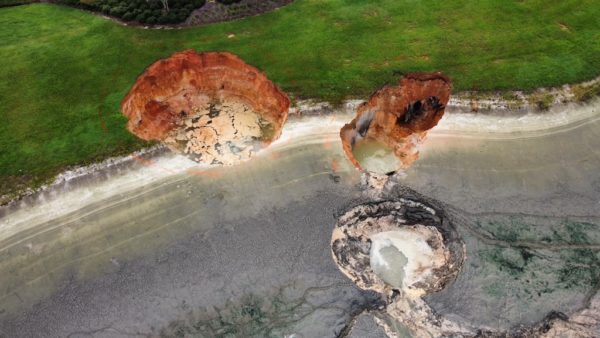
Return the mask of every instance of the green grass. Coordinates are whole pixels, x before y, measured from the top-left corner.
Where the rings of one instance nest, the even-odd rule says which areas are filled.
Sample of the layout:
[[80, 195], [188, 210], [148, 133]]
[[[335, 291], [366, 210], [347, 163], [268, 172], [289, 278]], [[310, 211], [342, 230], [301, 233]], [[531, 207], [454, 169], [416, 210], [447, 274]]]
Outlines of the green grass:
[[249, 63], [262, 69], [282, 88], [298, 97], [319, 99], [337, 102], [348, 97], [364, 98], [379, 86], [396, 80], [399, 74], [411, 71], [443, 71], [453, 79], [457, 90], [477, 90], [530, 89], [586, 80], [600, 74], [600, 2], [593, 0], [471, 1], [329, 0], [299, 0], [291, 5], [267, 14], [233, 22], [181, 30], [146, 30], [123, 26], [79, 10], [44, 4], [0, 8], [0, 157], [1, 193], [11, 192], [20, 185], [38, 184], [68, 166], [85, 163], [139, 148], [143, 145], [124, 129], [125, 120], [119, 113], [119, 102], [144, 68], [156, 60], [179, 50], [193, 48], [200, 51], [227, 50], [239, 55]]

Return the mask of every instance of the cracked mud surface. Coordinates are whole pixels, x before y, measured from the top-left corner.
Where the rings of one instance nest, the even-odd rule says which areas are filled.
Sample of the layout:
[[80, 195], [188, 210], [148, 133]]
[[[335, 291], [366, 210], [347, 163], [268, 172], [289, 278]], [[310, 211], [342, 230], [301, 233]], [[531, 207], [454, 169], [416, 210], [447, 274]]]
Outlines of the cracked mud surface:
[[259, 115], [253, 112], [251, 107], [240, 100], [229, 99], [219, 103], [207, 104], [203, 106], [194, 108], [191, 113], [187, 113], [186, 117], [178, 122], [177, 126], [171, 131], [163, 141], [170, 148], [187, 156], [197, 162], [215, 165], [232, 165], [250, 159], [255, 152], [261, 149], [263, 145], [273, 138], [273, 126]]

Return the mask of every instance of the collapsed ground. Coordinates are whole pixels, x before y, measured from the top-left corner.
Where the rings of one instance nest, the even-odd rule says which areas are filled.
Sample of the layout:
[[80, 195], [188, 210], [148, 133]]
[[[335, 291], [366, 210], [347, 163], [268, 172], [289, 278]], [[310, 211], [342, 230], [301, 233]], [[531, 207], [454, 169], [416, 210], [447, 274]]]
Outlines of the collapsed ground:
[[595, 77], [600, 71], [600, 32], [596, 19], [600, 16], [600, 4], [596, 1], [565, 1], [550, 4], [542, 0], [517, 3], [492, 1], [440, 3], [427, 1], [412, 3], [393, 1], [333, 1], [323, 2], [299, 0], [288, 6], [267, 14], [238, 21], [182, 30], [148, 30], [126, 27], [76, 9], [40, 4], [0, 9], [0, 58], [4, 63], [0, 70], [0, 115], [5, 120], [0, 126], [0, 195], [14, 193], [20, 189], [41, 184], [69, 166], [93, 162], [111, 156], [129, 152], [145, 145], [127, 132], [118, 105], [127, 90], [147, 65], [178, 50], [193, 48], [199, 50], [226, 50], [236, 53], [249, 63], [263, 69], [271, 80], [298, 97], [338, 102], [349, 97], [366, 98], [374, 89], [397, 80], [397, 75], [411, 71], [443, 71], [454, 80], [455, 90], [486, 90], [527, 89], [578, 82]]

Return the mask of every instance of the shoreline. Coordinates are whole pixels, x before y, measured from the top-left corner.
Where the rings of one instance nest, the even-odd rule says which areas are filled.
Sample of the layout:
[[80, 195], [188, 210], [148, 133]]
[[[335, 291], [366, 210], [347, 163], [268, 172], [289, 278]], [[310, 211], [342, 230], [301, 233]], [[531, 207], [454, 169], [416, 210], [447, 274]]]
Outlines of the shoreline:
[[[559, 87], [542, 87], [528, 93], [522, 90], [512, 90], [487, 92], [471, 91], [463, 91], [451, 95], [447, 108], [446, 114], [461, 113], [474, 113], [487, 115], [508, 116], [531, 113], [545, 114], [550, 110], [571, 104], [587, 105], [600, 96], [600, 75], [590, 80], [575, 84], [565, 84]], [[290, 115], [325, 115], [339, 109], [354, 109], [367, 99], [346, 99], [340, 105], [309, 99], [303, 99], [294, 102], [290, 110]]]
[[[594, 105], [598, 98], [598, 93], [593, 91], [600, 89], [600, 75], [592, 80], [573, 85], [567, 84], [560, 87], [546, 88], [540, 88], [528, 94], [522, 91], [502, 91], [490, 93], [470, 92], [462, 92], [452, 95], [446, 111], [447, 116], [462, 114], [466, 117], [511, 118], [534, 116], [540, 119], [557, 113], [559, 109], [581, 108]], [[51, 182], [35, 188], [29, 187], [19, 192], [8, 194], [0, 195], [0, 208], [7, 209], [26, 198], [33, 198], [66, 182], [74, 180], [120, 166], [126, 167], [136, 163], [141, 156], [148, 156], [150, 160], [168, 152], [168, 148], [161, 143], [147, 148], [143, 148], [124, 156], [112, 156], [105, 159], [88, 165], [70, 167], [53, 178]], [[305, 118], [320, 117], [345, 114], [349, 117], [344, 123], [349, 122], [353, 117], [358, 106], [366, 100], [354, 99], [345, 100], [340, 105], [308, 99], [295, 101], [290, 108], [288, 121]], [[580, 88], [591, 88], [592, 96], [584, 101], [577, 100], [576, 91]], [[550, 104], [541, 108], [535, 100], [544, 95], [552, 98]], [[4, 214], [4, 210], [0, 210], [0, 218]], [[564, 116], [562, 120], [567, 121], [569, 116]], [[518, 121], [521, 125], [527, 121]], [[561, 126], [558, 124], [553, 127]]]

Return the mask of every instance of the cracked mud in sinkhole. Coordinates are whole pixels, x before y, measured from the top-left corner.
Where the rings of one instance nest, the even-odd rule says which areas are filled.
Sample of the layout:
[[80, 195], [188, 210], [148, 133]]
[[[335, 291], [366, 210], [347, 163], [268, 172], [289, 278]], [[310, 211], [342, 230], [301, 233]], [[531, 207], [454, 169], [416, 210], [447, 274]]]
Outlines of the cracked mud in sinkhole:
[[228, 99], [219, 102], [207, 103], [200, 107], [196, 107], [189, 113], [184, 113], [176, 128], [170, 132], [163, 142], [172, 150], [185, 155], [191, 159], [198, 162], [215, 165], [232, 165], [250, 159], [256, 152], [265, 147], [267, 142], [273, 138], [275, 133], [273, 125], [266, 120], [259, 114], [255, 113], [249, 105], [240, 100]]

